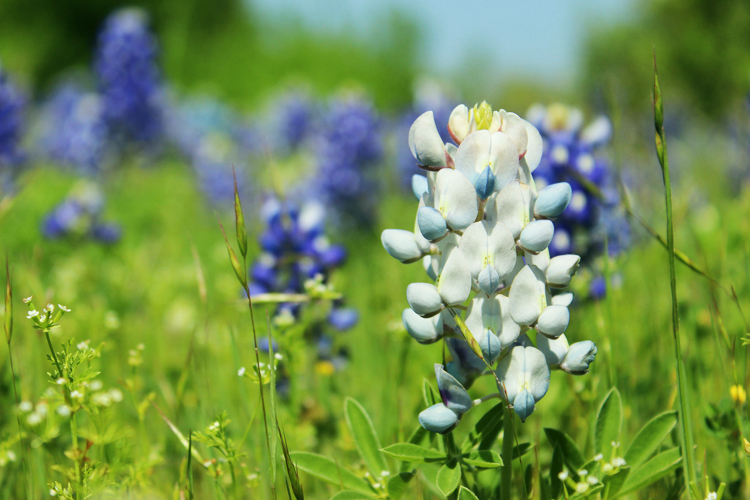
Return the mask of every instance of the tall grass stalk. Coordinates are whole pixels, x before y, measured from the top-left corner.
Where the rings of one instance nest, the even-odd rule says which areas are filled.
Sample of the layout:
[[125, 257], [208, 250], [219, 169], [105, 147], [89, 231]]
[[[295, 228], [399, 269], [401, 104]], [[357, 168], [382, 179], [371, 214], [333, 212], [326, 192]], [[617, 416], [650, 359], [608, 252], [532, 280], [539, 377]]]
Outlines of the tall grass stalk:
[[690, 408], [688, 394], [688, 383], [682, 351], [679, 324], [679, 315], [677, 299], [673, 217], [671, 184], [666, 142], [663, 124], [663, 102], [658, 77], [655, 54], [654, 55], [654, 91], [653, 98], [655, 133], [655, 141], [658, 159], [662, 169], [665, 192], [667, 227], [667, 246], [669, 258], [673, 337], [675, 342], [675, 356], [680, 409], [679, 413], [681, 450], [685, 484], [689, 496], [695, 487], [696, 475], [692, 439], [692, 426], [690, 420]]

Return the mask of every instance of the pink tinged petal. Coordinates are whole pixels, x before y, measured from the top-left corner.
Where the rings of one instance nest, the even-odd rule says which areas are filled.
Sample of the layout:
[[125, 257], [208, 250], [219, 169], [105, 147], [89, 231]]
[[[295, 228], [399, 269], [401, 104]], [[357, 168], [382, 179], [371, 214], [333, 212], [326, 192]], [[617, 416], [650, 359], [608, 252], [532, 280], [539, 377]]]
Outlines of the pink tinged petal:
[[515, 322], [521, 325], [533, 325], [537, 320], [547, 305], [546, 295], [544, 292], [544, 282], [540, 280], [540, 274], [543, 278], [543, 274], [537, 269], [527, 265], [518, 274], [513, 281], [509, 295], [512, 316]]
[[381, 241], [385, 249], [390, 255], [403, 263], [408, 263], [416, 261], [422, 257], [422, 252], [415, 240], [414, 234], [408, 231], [395, 229], [385, 229], [381, 235]]
[[548, 220], [535, 220], [527, 224], [520, 235], [519, 242], [522, 247], [526, 250], [533, 253], [538, 253], [546, 249], [549, 245], [554, 235], [554, 224]]
[[470, 124], [469, 119], [469, 111], [466, 105], [460, 104], [451, 113], [448, 123], [448, 130], [451, 137], [457, 144], [461, 144], [464, 139], [469, 135]]
[[435, 125], [434, 116], [432, 111], [428, 111], [417, 118], [410, 128], [408, 138], [410, 150], [420, 166], [443, 168], [447, 167], [446, 152], [444, 144]]
[[461, 252], [452, 252], [445, 264], [439, 277], [437, 289], [444, 303], [448, 306], [453, 306], [461, 304], [466, 301], [471, 291], [471, 273]]
[[527, 122], [514, 113], [508, 112], [500, 110], [503, 120], [501, 131], [509, 135], [517, 149], [518, 158], [523, 158], [527, 152], [528, 134], [526, 126]]
[[530, 172], [532, 172], [536, 169], [540, 162], [543, 154], [543, 140], [539, 132], [535, 126], [524, 120], [528, 139], [526, 154], [524, 158], [528, 167]]
[[499, 191], [516, 177], [519, 167], [519, 163], [516, 146], [510, 136], [502, 132], [496, 132], [491, 135], [490, 163], [490, 167], [496, 177], [495, 182], [495, 190]]
[[435, 189], [435, 208], [443, 214], [449, 227], [453, 230], [462, 231], [474, 222], [478, 213], [478, 202], [476, 193], [473, 185], [464, 175], [452, 169], [443, 169], [438, 172]]
[[457, 151], [455, 159], [456, 165], [456, 170], [462, 173], [473, 184], [478, 174], [484, 170], [490, 163], [491, 135], [488, 130], [481, 130], [471, 134], [464, 139]]
[[570, 314], [567, 306], [557, 305], [548, 305], [544, 310], [537, 320], [537, 330], [545, 336], [552, 338], [556, 338], [563, 334], [567, 328], [570, 320]]
[[569, 345], [566, 337], [564, 334], [556, 339], [551, 339], [543, 335], [537, 336], [537, 347], [544, 355], [548, 364], [551, 366], [557, 366], [561, 364], [567, 353]]
[[412, 283], [407, 286], [406, 294], [407, 301], [414, 312], [423, 317], [430, 317], [440, 312], [443, 306], [441, 297], [436, 286], [428, 283]]

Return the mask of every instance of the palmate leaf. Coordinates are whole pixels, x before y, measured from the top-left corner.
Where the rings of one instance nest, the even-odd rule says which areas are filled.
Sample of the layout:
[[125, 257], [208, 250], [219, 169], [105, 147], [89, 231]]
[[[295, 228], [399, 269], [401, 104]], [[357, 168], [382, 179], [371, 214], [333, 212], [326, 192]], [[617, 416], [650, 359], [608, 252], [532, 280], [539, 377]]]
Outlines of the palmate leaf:
[[595, 447], [596, 453], [603, 453], [611, 449], [611, 443], [619, 441], [622, 424], [622, 401], [618, 390], [615, 386], [610, 391], [605, 398], [599, 410], [596, 423], [595, 432]]
[[457, 500], [479, 500], [477, 496], [470, 490], [464, 486], [460, 486], [458, 495]]
[[368, 483], [363, 479], [355, 475], [332, 460], [326, 457], [312, 453], [306, 452], [296, 452], [291, 454], [292, 460], [296, 463], [298, 468], [320, 479], [343, 488], [374, 497], [374, 492]]
[[383, 472], [389, 470], [385, 458], [380, 450], [381, 446], [370, 417], [360, 403], [351, 398], [347, 398], [345, 404], [345, 412], [347, 424], [349, 428], [360, 455], [374, 477], [380, 477]]
[[[420, 445], [428, 435], [428, 431], [419, 424], [412, 433], [409, 438], [408, 443], [418, 445]], [[411, 465], [409, 461], [402, 461], [401, 465], [399, 469], [400, 472], [407, 472], [411, 469]]]
[[651, 420], [643, 427], [634, 440], [624, 457], [628, 465], [633, 469], [637, 469], [649, 456], [655, 452], [663, 440], [672, 430], [677, 423], [677, 412], [672, 411], [659, 414]]
[[414, 477], [416, 473], [410, 472], [401, 472], [389, 478], [387, 482], [387, 489], [388, 495], [391, 500], [398, 500], [405, 492], [409, 483]]
[[449, 458], [440, 451], [424, 447], [409, 443], [398, 443], [389, 446], [381, 450], [383, 453], [396, 459], [408, 462], [440, 462], [445, 461]]
[[629, 474], [617, 496], [625, 495], [632, 492], [642, 489], [660, 479], [679, 467], [682, 460], [681, 453], [679, 448], [674, 448], [657, 455]]
[[565, 463], [573, 470], [580, 470], [585, 462], [585, 458], [573, 441], [566, 433], [552, 428], [545, 428], [545, 434], [553, 447], [559, 446], [561, 452]]
[[437, 474], [436, 480], [436, 484], [441, 493], [445, 496], [449, 496], [459, 486], [461, 479], [461, 468], [459, 463], [455, 458], [441, 467]]
[[478, 444], [480, 449], [489, 449], [493, 444], [502, 428], [503, 416], [503, 403], [500, 403], [485, 413], [476, 424], [464, 441], [461, 448], [462, 453], [467, 453]]
[[470, 465], [481, 468], [495, 468], [503, 465], [503, 461], [499, 454], [492, 450], [480, 450], [468, 453], [461, 456], [462, 461]]

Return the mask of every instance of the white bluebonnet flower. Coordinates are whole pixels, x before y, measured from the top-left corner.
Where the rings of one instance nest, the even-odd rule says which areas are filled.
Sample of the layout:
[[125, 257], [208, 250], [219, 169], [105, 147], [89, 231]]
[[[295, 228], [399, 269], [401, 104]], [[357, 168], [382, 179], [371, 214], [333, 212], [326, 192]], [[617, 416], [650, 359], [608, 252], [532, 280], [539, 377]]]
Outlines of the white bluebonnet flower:
[[[573, 295], [563, 291], [553, 298], [551, 291], [567, 288], [580, 263], [580, 256], [568, 254], [550, 258], [549, 248], [555, 236], [554, 220], [564, 212], [574, 196], [569, 184], [562, 182], [538, 192], [533, 174], [543, 157], [543, 140], [534, 126], [512, 113], [492, 110], [486, 102], [471, 109], [461, 104], [452, 112], [448, 127], [453, 143], [444, 143], [429, 111], [416, 118], [407, 139], [415, 160], [426, 172], [425, 177], [415, 177], [412, 188], [419, 202], [414, 230], [386, 229], [381, 238], [385, 251], [404, 264], [422, 260], [428, 277], [434, 282], [410, 283], [405, 291], [409, 308], [402, 313], [403, 326], [419, 343], [428, 344], [444, 340], [452, 358], [436, 372], [443, 402], [421, 412], [419, 419], [424, 427], [435, 432], [449, 432], [472, 405], [467, 390], [479, 375], [494, 372], [498, 382], [498, 395], [508, 402], [523, 421], [529, 417], [548, 390], [552, 368], [576, 375], [587, 373], [597, 351], [591, 340], [569, 345], [565, 333], [571, 318], [568, 308]], [[535, 343], [524, 333], [532, 328], [537, 331]]]

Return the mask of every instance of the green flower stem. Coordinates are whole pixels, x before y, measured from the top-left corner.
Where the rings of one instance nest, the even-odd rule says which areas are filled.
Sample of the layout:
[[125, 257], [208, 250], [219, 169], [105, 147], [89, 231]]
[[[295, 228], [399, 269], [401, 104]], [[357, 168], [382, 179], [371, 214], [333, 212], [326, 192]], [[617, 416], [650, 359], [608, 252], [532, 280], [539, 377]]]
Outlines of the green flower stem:
[[[76, 500], [82, 498], [81, 492], [83, 487], [80, 467], [80, 463], [77, 428], [76, 417], [75, 418], [76, 413], [72, 413], [70, 417], [70, 427], [72, 439], [72, 446], [74, 458], [76, 482]], [[85, 493], [82, 497], [85, 498]]]
[[45, 329], [44, 332], [50, 351], [55, 364], [58, 371], [58, 378], [63, 376], [63, 372], [60, 365], [58, 360], [49, 335], [49, 330]]
[[513, 463], [513, 447], [514, 421], [515, 415], [509, 404], [503, 405], [504, 411], [502, 454], [503, 463], [501, 473], [501, 500], [511, 500], [512, 473]]

